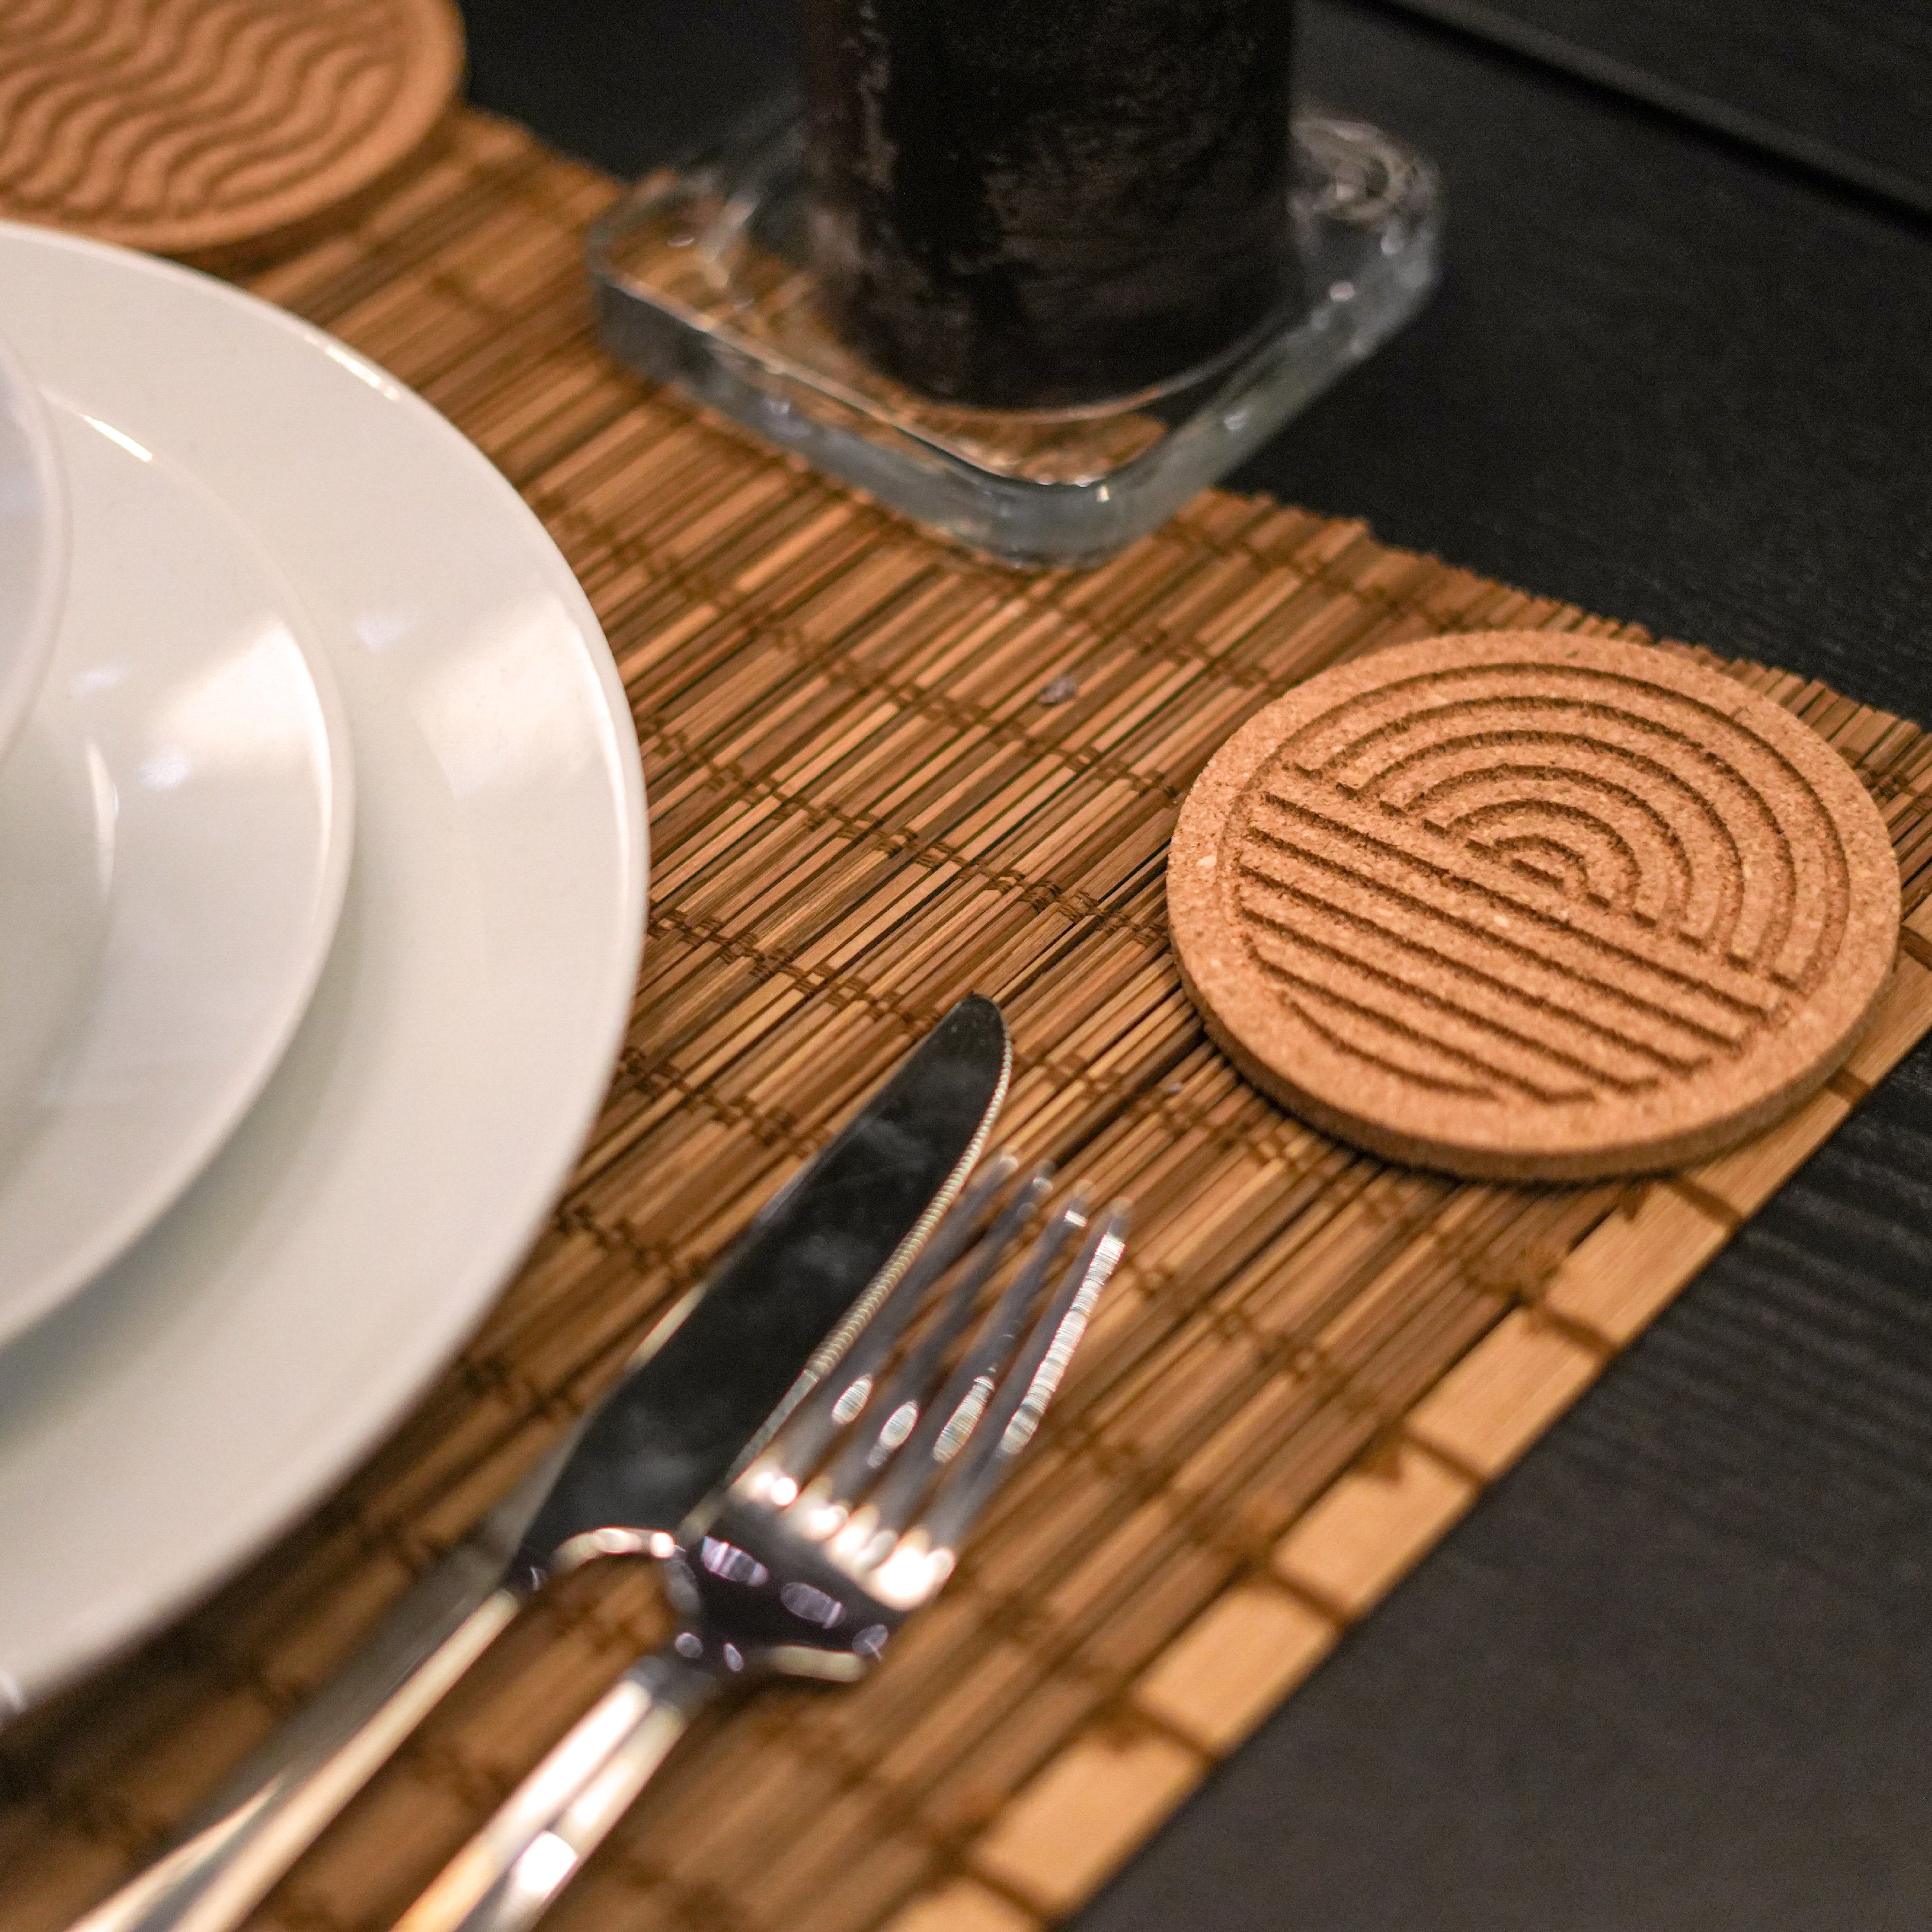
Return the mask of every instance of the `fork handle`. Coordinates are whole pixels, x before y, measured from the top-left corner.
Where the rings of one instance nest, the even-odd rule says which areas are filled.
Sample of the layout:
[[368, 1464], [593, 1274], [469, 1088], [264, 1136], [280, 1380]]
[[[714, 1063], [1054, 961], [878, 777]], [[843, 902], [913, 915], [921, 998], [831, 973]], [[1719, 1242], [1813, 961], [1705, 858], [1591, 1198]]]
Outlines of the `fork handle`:
[[412, 1652], [412, 1633], [400, 1628], [382, 1654], [367, 1660], [334, 1705], [313, 1713], [305, 1748], [199, 1832], [68, 1928], [68, 1932], [227, 1932], [242, 1921], [515, 1616], [524, 1600], [514, 1589], [498, 1588], [436, 1642], [429, 1618], [416, 1606], [434, 1647]]
[[698, 1712], [720, 1688], [717, 1678], [687, 1662], [668, 1646], [632, 1667], [558, 1743], [398, 1922], [393, 1932], [518, 1932], [534, 1924], [644, 1789]]

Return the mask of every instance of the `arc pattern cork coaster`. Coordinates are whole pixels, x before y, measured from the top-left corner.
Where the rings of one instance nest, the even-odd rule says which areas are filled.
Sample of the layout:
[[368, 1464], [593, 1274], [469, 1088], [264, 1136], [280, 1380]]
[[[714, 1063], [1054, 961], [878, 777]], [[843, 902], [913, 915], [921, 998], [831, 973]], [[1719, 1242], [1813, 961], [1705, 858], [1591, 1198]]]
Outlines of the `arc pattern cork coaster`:
[[1716, 1152], [1786, 1114], [1844, 1059], [1884, 988], [1898, 940], [1900, 878], [1880, 815], [1839, 754], [1786, 710], [1714, 672], [1655, 647], [1600, 638], [1493, 632], [1401, 645], [1321, 674], [1255, 717], [1216, 754], [1186, 800], [1168, 863], [1169, 914], [1184, 980], [1216, 1038], [1250, 1077], [1316, 1125], [1391, 1158], [1484, 1178], [1567, 1180], [1658, 1169]]
[[214, 263], [265, 252], [386, 181], [421, 147], [454, 99], [464, 64], [461, 22], [449, 0], [14, 0], [0, 12], [0, 216], [70, 230], [111, 242]]

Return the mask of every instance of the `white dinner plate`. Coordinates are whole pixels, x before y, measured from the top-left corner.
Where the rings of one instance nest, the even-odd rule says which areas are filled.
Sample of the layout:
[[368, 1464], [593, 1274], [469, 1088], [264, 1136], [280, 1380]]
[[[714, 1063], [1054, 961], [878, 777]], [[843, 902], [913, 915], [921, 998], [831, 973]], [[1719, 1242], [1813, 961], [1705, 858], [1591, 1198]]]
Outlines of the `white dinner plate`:
[[299, 1021], [328, 952], [349, 868], [351, 782], [346, 728], [332, 681], [302, 646], [308, 622], [288, 584], [249, 533], [177, 464], [52, 395], [71, 506], [74, 562], [56, 652], [25, 745], [0, 765], [0, 1344], [39, 1318], [118, 1256], [177, 1198], [254, 1101]]
[[645, 829], [636, 740], [609, 653], [586, 598], [540, 525], [482, 456], [421, 400], [329, 338], [219, 283], [154, 260], [21, 226], [0, 225], [0, 326], [50, 386], [193, 476], [248, 524], [294, 586], [336, 675], [355, 748], [356, 848], [337, 940], [303, 1023], [255, 1108], [178, 1204], [116, 1267], [0, 1354], [0, 1690], [33, 1699], [152, 1628], [259, 1550], [369, 1449], [467, 1335], [536, 1235], [596, 1112], [627, 1021], [643, 926]]

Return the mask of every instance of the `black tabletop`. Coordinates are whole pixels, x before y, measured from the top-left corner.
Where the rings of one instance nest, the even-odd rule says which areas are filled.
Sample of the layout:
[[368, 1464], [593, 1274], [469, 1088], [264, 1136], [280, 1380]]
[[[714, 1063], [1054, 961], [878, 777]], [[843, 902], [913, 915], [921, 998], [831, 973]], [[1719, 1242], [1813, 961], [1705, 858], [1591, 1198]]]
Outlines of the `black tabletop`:
[[[1932, 1894], [1932, 1047], [1917, 1052], [1596, 1387], [1078, 1921], [1082, 1932], [1671, 1932], [1735, 1925], [1763, 1932], [1924, 1932]], [[1800, 57], [1820, 29], [1802, 0], [1780, 0], [1790, 35], [1757, 25], [1738, 112], [1696, 113], [1690, 88], [1728, 86], [1706, 37], [1677, 56], [1665, 5], [1603, 61], [1539, 59], [1393, 8], [1302, 0], [1302, 88], [1313, 99], [1376, 121], [1434, 155], [1448, 183], [1448, 280], [1425, 315], [1232, 479], [1320, 511], [1367, 517], [1382, 538], [1676, 635], [1822, 676], [1858, 699], [1932, 721], [1932, 529], [1927, 486], [1932, 451], [1932, 225], [1806, 131], [1844, 131], [1843, 75], [1876, 89], [1870, 128], [1916, 124], [1912, 68], [1843, 42], [1808, 94]], [[604, 166], [632, 173], [685, 148], [785, 78], [791, 0], [583, 0], [550, 8], [470, 0], [473, 98]], [[1481, 26], [1486, 11], [1585, 32], [1617, 9], [1416, 5]], [[1805, 137], [1755, 142], [1713, 130], [1771, 126]], [[1640, 66], [1671, 85], [1617, 84]]]

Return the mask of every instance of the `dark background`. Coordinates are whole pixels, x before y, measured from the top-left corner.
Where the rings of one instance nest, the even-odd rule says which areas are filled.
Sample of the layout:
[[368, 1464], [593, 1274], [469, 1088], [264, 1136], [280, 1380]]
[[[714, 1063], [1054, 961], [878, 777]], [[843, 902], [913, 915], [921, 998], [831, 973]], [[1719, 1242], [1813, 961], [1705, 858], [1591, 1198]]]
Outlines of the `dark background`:
[[[1932, 1908], [1932, 1054], [1922, 1049], [1078, 1922], [1082, 1932], [1672, 1932], [1736, 1925], [1763, 1932], [1924, 1932]], [[1930, 721], [1932, 340], [1932, 14], [1903, 0], [1408, 0], [1402, 8], [1303, 0], [1300, 86], [1314, 100], [1374, 120], [1433, 155], [1445, 175], [1450, 227], [1447, 282], [1418, 322], [1267, 448], [1233, 481], [1324, 512], [1366, 516], [1382, 537], [1668, 633], [1822, 676], [1864, 700]], [[472, 97], [571, 151], [626, 174], [680, 152], [786, 78], [791, 0], [470, 0]]]
[[1932, 98], [1932, 10], [1916, 0], [1401, 0], [1412, 12], [1452, 24], [1825, 171], [1922, 209], [1932, 209], [1932, 143], [1927, 141], [1928, 98]]

